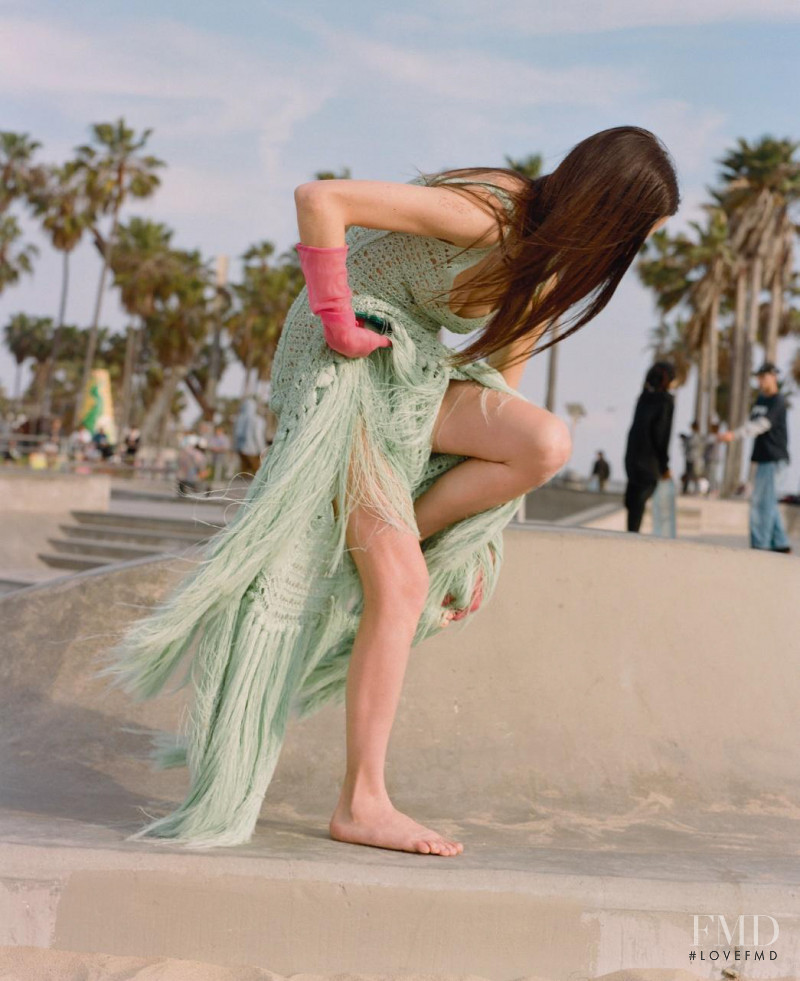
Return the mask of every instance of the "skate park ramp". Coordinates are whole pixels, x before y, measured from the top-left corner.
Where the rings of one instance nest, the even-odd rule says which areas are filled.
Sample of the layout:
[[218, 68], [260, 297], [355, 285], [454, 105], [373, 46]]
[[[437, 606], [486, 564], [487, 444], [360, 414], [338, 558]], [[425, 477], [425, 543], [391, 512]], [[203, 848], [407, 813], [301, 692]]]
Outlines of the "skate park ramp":
[[185, 691], [137, 704], [92, 677], [94, 659], [125, 625], [142, 614], [188, 569], [186, 557], [141, 561], [53, 581], [0, 598], [0, 747], [0, 944], [141, 958], [175, 958], [220, 965], [253, 965], [283, 975], [302, 973], [453, 974], [495, 979], [592, 977], [622, 969], [688, 969], [695, 914], [770, 914], [779, 924], [778, 959], [750, 969], [749, 978], [800, 976], [800, 752], [797, 747], [800, 563], [793, 557], [602, 531], [508, 527], [503, 568], [495, 596], [476, 614], [413, 650], [390, 745], [387, 784], [395, 805], [420, 821], [464, 842], [464, 854], [450, 859], [333, 842], [326, 832], [344, 771], [344, 708], [332, 705], [291, 727], [252, 842], [235, 848], [192, 851], [161, 842], [123, 840], [146, 820], [178, 804], [188, 787], [186, 770], [152, 771], [146, 759], [155, 732], [175, 732], [187, 703]]

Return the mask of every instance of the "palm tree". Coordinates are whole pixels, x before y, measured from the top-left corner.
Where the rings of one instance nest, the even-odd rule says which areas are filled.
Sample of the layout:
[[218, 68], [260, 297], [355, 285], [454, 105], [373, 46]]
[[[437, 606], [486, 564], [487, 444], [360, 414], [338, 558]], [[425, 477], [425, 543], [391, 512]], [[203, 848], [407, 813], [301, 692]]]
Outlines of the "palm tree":
[[46, 172], [46, 178], [42, 186], [29, 195], [35, 214], [40, 217], [44, 230], [48, 233], [53, 247], [62, 253], [62, 279], [60, 300], [50, 359], [45, 372], [42, 411], [47, 416], [51, 409], [52, 375], [59, 356], [68, 297], [70, 257], [94, 219], [87, 198], [77, 162], [71, 161], [60, 167], [51, 167]]
[[707, 205], [707, 223], [703, 226], [696, 222], [690, 223], [696, 237], [687, 253], [687, 262], [694, 277], [689, 290], [688, 303], [691, 313], [687, 326], [690, 350], [696, 353], [698, 374], [695, 404], [695, 416], [703, 434], [708, 434], [711, 422], [718, 417], [719, 409], [717, 399], [719, 380], [719, 322], [721, 302], [729, 285], [734, 259], [729, 243], [727, 217], [721, 209]]
[[12, 316], [4, 328], [4, 336], [5, 342], [16, 363], [15, 385], [13, 398], [18, 409], [21, 401], [21, 373], [24, 363], [30, 358], [40, 357], [45, 343], [52, 330], [52, 321], [48, 318], [32, 317], [24, 313], [19, 313]]
[[140, 329], [131, 324], [127, 331], [118, 424], [121, 431], [129, 425], [132, 405], [132, 380], [145, 319], [155, 314], [157, 300], [167, 301], [174, 291], [175, 276], [181, 273], [181, 262], [170, 247], [173, 232], [162, 224], [139, 218], [132, 218], [127, 225], [119, 224], [117, 231], [117, 242], [109, 261], [114, 275], [114, 285], [119, 288], [121, 302], [126, 311], [139, 321]]
[[637, 268], [641, 282], [655, 292], [659, 323], [651, 332], [651, 347], [656, 358], [671, 360], [675, 365], [678, 384], [684, 385], [696, 356], [696, 348], [693, 344], [686, 317], [679, 317], [673, 321], [667, 319], [670, 313], [683, 309], [690, 300], [692, 289], [692, 240], [685, 234], [671, 235], [665, 228], [652, 235], [642, 248]]
[[277, 265], [269, 264], [274, 252], [274, 245], [266, 240], [249, 248], [243, 256], [243, 281], [231, 288], [238, 305], [227, 318], [226, 325], [231, 341], [231, 349], [245, 368], [244, 394], [250, 394], [254, 374], [256, 382], [266, 381], [270, 378], [272, 362], [284, 321], [293, 300], [302, 287], [302, 275], [295, 256], [289, 253], [282, 255]]
[[29, 138], [27, 134], [20, 134], [8, 131], [0, 131], [0, 214], [4, 214], [15, 200], [27, 198], [29, 194], [40, 186], [44, 178], [44, 169], [33, 163], [33, 156], [42, 145]]
[[33, 163], [33, 156], [40, 146], [38, 142], [31, 140], [27, 135], [6, 131], [0, 131], [0, 294], [7, 287], [16, 283], [22, 274], [32, 272], [32, 260], [38, 251], [34, 245], [20, 245], [22, 233], [16, 218], [5, 213], [17, 199], [25, 199], [41, 182], [43, 170]]
[[543, 159], [541, 154], [530, 154], [522, 158], [516, 158], [506, 155], [504, 159], [506, 167], [519, 173], [533, 180], [541, 176], [543, 165]]
[[0, 294], [6, 288], [17, 283], [21, 275], [32, 272], [32, 260], [38, 254], [38, 250], [33, 244], [21, 245], [17, 244], [22, 234], [21, 230], [15, 218], [9, 215], [0, 215]]
[[212, 322], [211, 299], [211, 273], [198, 252], [170, 250], [173, 272], [168, 293], [164, 291], [155, 297], [153, 312], [145, 318], [146, 345], [151, 356], [163, 369], [162, 381], [148, 409], [141, 428], [141, 438], [143, 445], [156, 436], [159, 454], [165, 438], [166, 427], [177, 391], [191, 369], [206, 340]]
[[[77, 164], [84, 176], [86, 193], [91, 204], [93, 213], [98, 216], [111, 215], [110, 233], [104, 239], [95, 221], [92, 230], [103, 258], [100, 278], [84, 364], [82, 390], [89, 381], [97, 343], [97, 335], [107, 274], [113, 249], [116, 242], [121, 210], [128, 197], [145, 198], [150, 196], [161, 183], [155, 171], [165, 165], [159, 158], [141, 153], [153, 131], [148, 128], [139, 136], [120, 118], [114, 123], [93, 124], [92, 133], [96, 146], [84, 145], [77, 148]], [[76, 405], [76, 422], [79, 409]]]
[[[232, 295], [228, 287], [228, 274], [229, 260], [227, 255], [217, 255], [215, 266], [215, 295], [213, 303], [213, 311], [214, 319], [211, 343], [208, 350], [207, 371], [203, 371], [203, 380], [199, 387], [189, 384], [190, 389], [201, 404], [204, 417], [209, 420], [213, 418], [216, 407], [218, 386], [226, 365], [225, 353], [222, 348], [222, 335], [224, 327], [224, 319], [232, 304]], [[194, 372], [193, 382], [200, 382], [199, 374]]]
[[314, 179], [319, 180], [332, 180], [336, 179], [341, 180], [351, 179], [351, 171], [349, 167], [343, 167], [338, 173], [333, 171], [327, 170], [319, 171], [314, 174]]
[[[758, 336], [761, 291], [765, 283], [772, 284], [773, 323], [778, 324], [783, 303], [782, 285], [787, 276], [786, 263], [791, 261], [791, 248], [787, 253], [786, 242], [789, 207], [800, 195], [800, 163], [794, 158], [800, 143], [765, 136], [753, 144], [740, 137], [736, 147], [720, 159], [722, 188], [712, 193], [729, 217], [731, 247], [737, 258], [735, 317], [731, 365], [730, 420], [732, 426], [740, 425], [748, 413], [753, 352]], [[728, 447], [723, 491], [730, 491], [738, 484], [741, 471], [742, 441], [733, 441]]]

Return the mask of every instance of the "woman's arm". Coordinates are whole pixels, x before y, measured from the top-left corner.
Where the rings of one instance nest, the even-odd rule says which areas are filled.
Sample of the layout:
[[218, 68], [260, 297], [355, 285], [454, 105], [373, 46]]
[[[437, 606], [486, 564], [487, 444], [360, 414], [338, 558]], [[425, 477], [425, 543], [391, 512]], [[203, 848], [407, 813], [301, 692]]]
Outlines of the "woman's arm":
[[532, 347], [545, 330], [547, 325], [542, 323], [527, 334], [508, 345], [493, 353], [487, 357], [487, 363], [498, 370], [503, 376], [507, 384], [511, 387], [518, 389], [522, 378], [527, 360], [520, 360], [516, 363], [507, 366], [514, 358], [531, 351]]
[[[320, 180], [303, 184], [297, 187], [294, 194], [301, 242], [306, 245], [323, 248], [345, 245], [345, 229], [351, 225], [416, 234], [443, 239], [459, 247], [469, 247], [479, 239], [488, 246], [499, 242], [496, 215], [505, 215], [503, 205], [491, 191], [478, 187], [472, 188], [486, 204], [486, 208], [465, 195], [444, 187], [389, 182], [349, 180]], [[500, 174], [486, 177], [500, 186], [509, 186], [509, 175]]]

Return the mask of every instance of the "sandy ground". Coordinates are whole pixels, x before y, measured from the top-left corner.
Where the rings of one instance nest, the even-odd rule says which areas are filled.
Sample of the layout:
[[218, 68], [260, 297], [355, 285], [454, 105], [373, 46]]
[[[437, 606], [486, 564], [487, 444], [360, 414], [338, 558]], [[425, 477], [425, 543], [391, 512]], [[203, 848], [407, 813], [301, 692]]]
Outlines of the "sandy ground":
[[[390, 975], [340, 973], [334, 975], [304, 974], [280, 975], [263, 968], [240, 966], [219, 966], [192, 961], [163, 958], [144, 958], [73, 952], [26, 947], [0, 947], [0, 981], [335, 981], [447, 981], [488, 981], [481, 975], [434, 975], [428, 974]], [[700, 976], [689, 971], [669, 969], [623, 970], [596, 977], [593, 981], [700, 981]], [[547, 981], [537, 976], [527, 975], [513, 981]], [[770, 981], [800, 981], [797, 976], [784, 976]]]

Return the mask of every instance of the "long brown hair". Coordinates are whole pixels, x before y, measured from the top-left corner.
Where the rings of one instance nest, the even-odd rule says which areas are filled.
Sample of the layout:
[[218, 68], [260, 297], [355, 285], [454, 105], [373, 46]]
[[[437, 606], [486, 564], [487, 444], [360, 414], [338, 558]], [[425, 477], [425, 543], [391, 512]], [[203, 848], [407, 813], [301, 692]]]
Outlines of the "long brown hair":
[[[677, 213], [680, 198], [674, 164], [664, 144], [651, 131], [633, 126], [619, 126], [602, 131], [576, 144], [553, 172], [532, 180], [508, 168], [463, 168], [425, 177], [429, 184], [446, 186], [455, 193], [467, 193], [486, 208], [490, 208], [472, 183], [446, 184], [451, 176], [480, 182], [482, 174], [503, 172], [517, 179], [510, 188], [503, 186], [514, 204], [510, 214], [494, 211], [501, 234], [500, 260], [494, 268], [469, 283], [482, 296], [495, 312], [481, 334], [466, 347], [449, 355], [450, 364], [461, 366], [495, 353], [539, 326], [542, 334], [560, 321], [558, 335], [545, 344], [537, 345], [538, 333], [529, 350], [507, 363], [515, 364], [565, 338], [594, 318], [607, 304], [657, 219]], [[539, 289], [555, 275], [552, 289]], [[568, 318], [564, 315], [585, 300]]]

